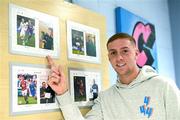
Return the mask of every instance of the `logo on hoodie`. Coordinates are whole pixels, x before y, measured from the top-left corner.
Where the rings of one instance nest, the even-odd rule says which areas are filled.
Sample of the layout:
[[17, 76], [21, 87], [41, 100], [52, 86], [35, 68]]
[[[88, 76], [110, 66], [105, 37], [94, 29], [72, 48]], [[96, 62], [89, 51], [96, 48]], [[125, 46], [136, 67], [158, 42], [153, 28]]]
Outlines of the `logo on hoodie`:
[[140, 113], [143, 114], [143, 115], [148, 117], [149, 118], [150, 118], [153, 112], [153, 108], [151, 107], [149, 107], [150, 99], [150, 97], [149, 96], [145, 96], [144, 99], [144, 104], [140, 106]]

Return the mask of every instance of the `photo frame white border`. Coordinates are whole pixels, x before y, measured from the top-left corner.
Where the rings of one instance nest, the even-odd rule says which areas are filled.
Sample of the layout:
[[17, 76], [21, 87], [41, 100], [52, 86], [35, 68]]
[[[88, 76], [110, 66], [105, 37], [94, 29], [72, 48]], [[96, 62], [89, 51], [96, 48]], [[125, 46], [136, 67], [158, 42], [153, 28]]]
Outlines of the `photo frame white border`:
[[[81, 108], [92, 107], [92, 106], [94, 103], [94, 102], [89, 100], [90, 91], [88, 90], [90, 90], [90, 86], [89, 86], [92, 81], [89, 81], [87, 80], [92, 80], [92, 78], [96, 79], [98, 86], [98, 90], [99, 88], [98, 94], [102, 89], [102, 79], [101, 74], [102, 74], [100, 70], [90, 69], [86, 69], [72, 68], [68, 68], [69, 80], [70, 94], [73, 100], [77, 106]], [[74, 80], [73, 78], [75, 75], [84, 76], [86, 81], [87, 81], [89, 82], [86, 82], [86, 101], [82, 101], [76, 102], [74, 99]], [[97, 75], [96, 77], [94, 76]]]
[[[59, 58], [60, 54], [60, 34], [59, 25], [59, 21], [58, 17], [53, 16], [40, 12], [30, 9], [26, 8], [13, 4], [9, 4], [9, 52], [13, 54], [17, 54], [24, 55], [33, 56], [44, 57], [48, 55], [50, 55], [54, 58]], [[34, 19], [35, 21], [35, 47], [32, 47], [20, 45], [17, 44], [17, 15], [23, 15], [24, 17], [28, 17]], [[51, 50], [39, 48], [39, 20], [43, 20], [47, 22], [51, 22], [52, 23], [53, 33], [53, 50]]]
[[[99, 64], [101, 63], [101, 59], [100, 55], [101, 57], [100, 42], [100, 33], [99, 29], [95, 28], [85, 25], [69, 20], [67, 20], [67, 37], [68, 53], [68, 58], [71, 60], [80, 61], [94, 63]], [[72, 51], [72, 29], [75, 30], [83, 32], [83, 34], [88, 33], [95, 35], [96, 50], [96, 57], [91, 56], [87, 56], [85, 51], [85, 55], [73, 54]], [[84, 38], [84, 44], [85, 42], [85, 36]], [[86, 46], [85, 44], [85, 48], [86, 50]]]
[[[49, 66], [42, 65], [28, 64], [16, 63], [11, 63], [13, 62], [9, 63], [10, 71], [10, 115], [14, 116], [14, 115], [31, 114], [44, 112], [48, 112], [57, 111], [59, 110], [58, 103], [55, 97], [55, 103], [53, 103], [41, 104], [37, 102], [37, 104], [23, 105], [19, 105], [15, 104], [17, 103], [18, 96], [17, 95], [17, 73], [18, 67], [23, 69], [31, 69], [35, 71], [36, 72], [39, 70], [46, 71], [46, 72], [50, 70], [48, 67]], [[40, 89], [40, 84], [41, 83], [37, 82], [37, 89]], [[37, 96], [41, 94], [37, 92]], [[37, 99], [38, 101], [38, 98]]]

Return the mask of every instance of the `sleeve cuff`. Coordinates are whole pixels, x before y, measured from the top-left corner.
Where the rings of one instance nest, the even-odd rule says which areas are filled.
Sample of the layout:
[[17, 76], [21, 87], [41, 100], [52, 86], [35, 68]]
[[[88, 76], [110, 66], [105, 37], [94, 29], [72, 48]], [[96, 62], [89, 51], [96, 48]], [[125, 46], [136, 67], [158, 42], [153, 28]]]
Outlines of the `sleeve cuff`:
[[60, 106], [64, 106], [70, 104], [74, 103], [73, 102], [71, 97], [69, 91], [65, 92], [65, 93], [61, 95], [57, 95], [56, 98], [58, 102], [58, 103]]

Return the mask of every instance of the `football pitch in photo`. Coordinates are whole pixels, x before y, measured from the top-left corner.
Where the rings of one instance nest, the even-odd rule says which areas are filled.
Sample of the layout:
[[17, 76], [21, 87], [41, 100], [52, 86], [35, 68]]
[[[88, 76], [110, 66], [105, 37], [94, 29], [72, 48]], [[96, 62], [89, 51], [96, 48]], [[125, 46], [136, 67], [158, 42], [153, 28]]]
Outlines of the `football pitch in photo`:
[[29, 36], [31, 35], [25, 35], [24, 39], [21, 39], [19, 33], [17, 33], [17, 43], [18, 45], [22, 45], [31, 47], [35, 47], [35, 35]]
[[28, 100], [27, 104], [23, 96], [18, 96], [18, 105], [31, 104], [37, 104], [37, 98], [32, 97], [28, 97], [27, 102]]

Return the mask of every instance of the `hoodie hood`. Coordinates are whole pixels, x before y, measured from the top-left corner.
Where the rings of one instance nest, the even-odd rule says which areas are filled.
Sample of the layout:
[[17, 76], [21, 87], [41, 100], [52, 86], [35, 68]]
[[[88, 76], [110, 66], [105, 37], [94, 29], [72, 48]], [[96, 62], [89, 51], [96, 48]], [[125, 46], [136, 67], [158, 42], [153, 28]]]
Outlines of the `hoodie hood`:
[[138, 75], [131, 83], [127, 85], [128, 84], [123, 84], [120, 82], [120, 78], [118, 81], [117, 79], [116, 87], [125, 88], [131, 88], [136, 86], [137, 85], [138, 85], [143, 82], [149, 80], [154, 77], [159, 75], [157, 73], [151, 66], [146, 65], [144, 66], [140, 69], [140, 71]]

